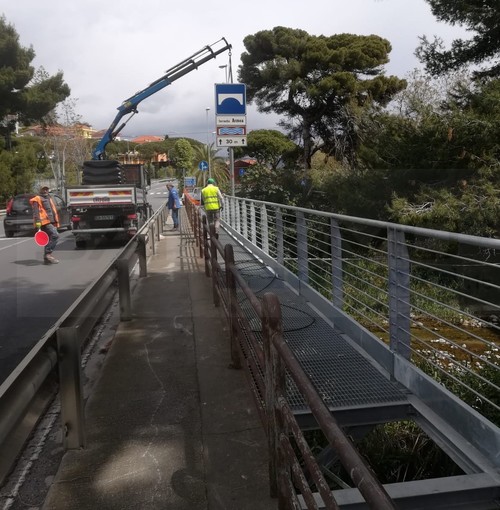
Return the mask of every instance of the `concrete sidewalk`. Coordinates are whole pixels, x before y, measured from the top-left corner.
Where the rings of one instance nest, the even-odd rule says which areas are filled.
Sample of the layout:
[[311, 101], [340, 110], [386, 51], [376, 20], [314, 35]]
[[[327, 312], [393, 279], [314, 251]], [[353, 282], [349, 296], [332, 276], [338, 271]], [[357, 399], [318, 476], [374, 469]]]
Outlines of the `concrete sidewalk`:
[[212, 301], [211, 280], [204, 275], [204, 265], [188, 229], [183, 227], [180, 233], [168, 231], [148, 265], [148, 276], [140, 281], [133, 295], [133, 321], [120, 323], [100, 376], [86, 404], [87, 448], [66, 453], [43, 506], [44, 510], [91, 509], [257, 510], [277, 508], [277, 501], [269, 497], [266, 439], [243, 372], [231, 369], [227, 325], [222, 311], [215, 308]]

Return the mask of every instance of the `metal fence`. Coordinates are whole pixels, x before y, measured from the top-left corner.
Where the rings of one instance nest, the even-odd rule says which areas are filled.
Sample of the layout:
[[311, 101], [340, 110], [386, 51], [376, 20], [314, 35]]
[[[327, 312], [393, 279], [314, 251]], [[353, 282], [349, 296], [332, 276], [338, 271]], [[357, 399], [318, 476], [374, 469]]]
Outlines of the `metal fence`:
[[44, 409], [33, 405], [41, 394], [47, 391], [46, 385], [49, 380], [56, 380], [61, 402], [61, 424], [65, 448], [79, 448], [85, 446], [85, 436], [83, 406], [83, 393], [81, 369], [81, 354], [89, 336], [118, 291], [120, 320], [130, 320], [132, 315], [131, 302], [131, 280], [134, 267], [139, 264], [139, 277], [147, 276], [147, 256], [154, 253], [166, 220], [166, 210], [163, 206], [151, 217], [147, 223], [104, 270], [99, 278], [89, 286], [42, 338], [32, 348], [16, 369], [0, 386], [0, 476], [0, 484], [4, 480], [30, 432], [29, 428], [19, 426], [29, 416], [31, 422], [36, 423], [35, 413], [42, 413]]
[[[228, 197], [223, 219], [228, 226], [240, 235], [241, 241], [258, 248], [263, 258], [295, 286], [309, 292], [309, 287], [343, 313], [357, 321], [382, 343], [432, 376], [478, 411], [498, 425], [500, 420], [500, 240], [426, 229], [293, 207], [232, 197]], [[389, 373], [398, 369], [388, 366]]]

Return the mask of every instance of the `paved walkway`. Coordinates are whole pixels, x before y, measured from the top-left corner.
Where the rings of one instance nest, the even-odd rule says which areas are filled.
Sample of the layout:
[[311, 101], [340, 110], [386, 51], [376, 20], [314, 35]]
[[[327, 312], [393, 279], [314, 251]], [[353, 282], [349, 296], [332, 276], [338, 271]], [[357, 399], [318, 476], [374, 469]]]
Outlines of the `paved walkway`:
[[86, 404], [87, 447], [83, 450], [67, 452], [45, 501], [44, 510], [90, 509], [257, 510], [277, 509], [277, 501], [269, 498], [266, 439], [247, 385], [244, 373], [229, 368], [230, 357], [227, 327], [222, 311], [213, 307], [210, 280], [204, 275], [204, 264], [187, 228], [180, 232], [166, 232], [148, 266], [148, 276], [140, 280], [133, 294], [133, 321], [120, 323], [100, 376]]

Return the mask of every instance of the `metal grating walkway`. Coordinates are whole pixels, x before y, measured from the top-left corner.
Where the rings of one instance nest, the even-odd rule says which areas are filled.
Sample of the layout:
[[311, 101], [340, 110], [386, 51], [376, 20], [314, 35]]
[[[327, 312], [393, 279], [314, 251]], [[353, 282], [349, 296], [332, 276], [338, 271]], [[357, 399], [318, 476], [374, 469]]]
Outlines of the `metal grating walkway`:
[[[384, 347], [374, 352], [382, 356], [382, 365], [364, 351], [356, 341], [358, 332], [355, 325], [345, 324], [350, 334], [342, 333], [329, 318], [329, 308], [318, 303], [322, 312], [316, 311], [313, 297], [311, 302], [278, 276], [268, 265], [247, 249], [236, 238], [221, 229], [219, 240], [223, 245], [232, 244], [237, 269], [255, 295], [261, 297], [267, 292], [274, 292], [280, 300], [285, 339], [338, 423], [353, 439], [361, 439], [378, 424], [407, 420], [416, 423], [463, 471], [462, 475], [418, 480], [384, 485], [390, 496], [401, 510], [413, 510], [420, 508], [478, 510], [491, 510], [499, 508], [500, 484], [497, 463], [491, 461], [491, 453], [498, 450], [498, 436], [488, 428], [475, 427], [471, 437], [464, 435], [459, 422], [447, 419], [451, 411], [457, 416], [458, 405], [438, 385], [430, 387], [429, 381], [414, 372], [406, 372], [404, 363], [396, 359], [384, 359]], [[251, 388], [261, 410], [265, 407], [263, 396], [262, 352], [254, 344], [253, 339], [262, 342], [261, 323], [243, 291], [237, 289], [237, 298], [245, 316], [239, 320], [239, 326], [243, 332], [240, 339]], [[301, 428], [313, 430], [319, 428], [317, 423], [290, 376], [287, 376], [287, 399]], [[333, 492], [339, 507], [346, 510], [358, 510], [369, 508], [358, 489], [342, 488]], [[327, 447], [317, 457], [327, 470], [336, 457], [334, 451]], [[400, 362], [396, 368], [402, 382], [394, 380], [389, 373], [391, 363]], [[345, 319], [336, 315], [334, 319], [338, 325]], [[433, 409], [438, 401], [441, 415]], [[481, 439], [473, 435], [481, 433]]]
[[[331, 410], [358, 408], [369, 408], [386, 405], [401, 405], [407, 403], [406, 393], [398, 383], [392, 381], [354, 347], [299, 296], [267, 267], [255, 258], [225, 232], [221, 231], [219, 239], [223, 245], [231, 243], [233, 247], [236, 267], [254, 293], [259, 297], [270, 291], [277, 295], [281, 303], [283, 319], [284, 337], [325, 402]], [[239, 300], [251, 327], [257, 338], [261, 338], [260, 323], [245, 295], [240, 291]], [[288, 400], [295, 413], [302, 414], [307, 412], [307, 406], [295, 387], [292, 380], [288, 377]]]

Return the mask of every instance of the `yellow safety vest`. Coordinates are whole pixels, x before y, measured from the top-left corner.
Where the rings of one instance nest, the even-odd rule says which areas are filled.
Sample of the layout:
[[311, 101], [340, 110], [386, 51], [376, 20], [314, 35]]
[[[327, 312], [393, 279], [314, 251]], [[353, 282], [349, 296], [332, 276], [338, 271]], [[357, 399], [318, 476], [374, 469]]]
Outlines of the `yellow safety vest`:
[[203, 204], [206, 211], [210, 211], [219, 210], [220, 208], [219, 200], [218, 196], [219, 188], [211, 184], [202, 189]]

